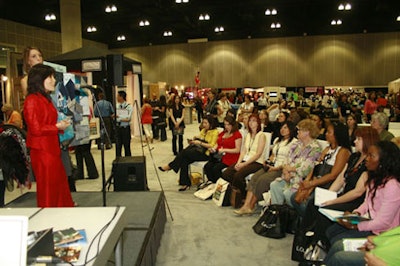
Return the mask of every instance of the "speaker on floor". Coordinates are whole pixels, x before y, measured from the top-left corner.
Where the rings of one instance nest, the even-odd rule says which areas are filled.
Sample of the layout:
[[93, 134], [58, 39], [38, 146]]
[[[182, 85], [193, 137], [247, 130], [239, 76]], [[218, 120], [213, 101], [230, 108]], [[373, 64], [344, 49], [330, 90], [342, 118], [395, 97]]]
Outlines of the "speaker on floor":
[[113, 161], [112, 169], [114, 182], [114, 191], [143, 191], [148, 190], [147, 182], [146, 169], [146, 165], [145, 156], [129, 156], [125, 157], [119, 157]]

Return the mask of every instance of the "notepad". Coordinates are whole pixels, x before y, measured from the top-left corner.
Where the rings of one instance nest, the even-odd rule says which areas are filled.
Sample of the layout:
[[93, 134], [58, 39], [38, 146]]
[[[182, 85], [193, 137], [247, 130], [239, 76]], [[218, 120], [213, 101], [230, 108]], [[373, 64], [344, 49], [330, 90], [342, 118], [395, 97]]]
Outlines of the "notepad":
[[336, 192], [325, 189], [324, 188], [316, 187], [315, 190], [315, 195], [314, 202], [315, 206], [321, 206], [324, 202], [335, 199], [337, 198], [337, 194]]
[[337, 216], [338, 217], [342, 217], [344, 213], [343, 211], [339, 211], [330, 209], [323, 208], [319, 208], [319, 212], [323, 214], [332, 221], [336, 221]]
[[367, 238], [346, 238], [348, 239], [343, 239], [343, 245], [344, 251], [357, 252], [361, 251], [358, 249], [363, 246], [367, 242]]

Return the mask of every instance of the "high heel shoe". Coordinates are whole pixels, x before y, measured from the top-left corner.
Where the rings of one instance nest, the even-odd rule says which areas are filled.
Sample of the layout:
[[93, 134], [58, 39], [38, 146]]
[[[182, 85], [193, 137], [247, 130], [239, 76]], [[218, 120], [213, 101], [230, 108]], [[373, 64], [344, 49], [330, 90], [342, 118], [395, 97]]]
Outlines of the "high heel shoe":
[[159, 166], [158, 169], [163, 172], [167, 172], [171, 169], [165, 169], [161, 166]]
[[181, 191], [185, 191], [191, 188], [190, 187], [189, 185], [186, 185], [182, 187], [178, 190], [180, 191], [183, 192]]

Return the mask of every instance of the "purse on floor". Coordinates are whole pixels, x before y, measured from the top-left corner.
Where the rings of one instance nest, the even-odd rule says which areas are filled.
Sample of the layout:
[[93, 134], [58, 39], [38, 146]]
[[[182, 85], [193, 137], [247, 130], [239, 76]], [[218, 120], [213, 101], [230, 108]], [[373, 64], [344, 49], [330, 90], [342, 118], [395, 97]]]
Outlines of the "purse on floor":
[[288, 221], [288, 210], [289, 206], [283, 205], [274, 204], [265, 208], [264, 212], [254, 226], [252, 227], [255, 233], [265, 237], [278, 239], [286, 237], [286, 229]]

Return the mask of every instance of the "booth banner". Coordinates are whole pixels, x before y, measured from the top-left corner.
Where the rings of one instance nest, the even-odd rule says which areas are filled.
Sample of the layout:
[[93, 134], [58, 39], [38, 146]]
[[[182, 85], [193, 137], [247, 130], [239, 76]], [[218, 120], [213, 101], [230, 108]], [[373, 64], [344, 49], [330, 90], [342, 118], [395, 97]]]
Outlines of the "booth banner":
[[62, 113], [71, 120], [73, 125], [75, 136], [69, 146], [75, 146], [89, 143], [90, 139], [89, 118], [91, 115], [91, 110], [93, 109], [91, 99], [91, 93], [89, 90], [80, 88], [80, 84], [86, 84], [86, 77], [77, 75], [72, 73], [64, 73], [56, 72], [56, 77], [57, 83], [55, 91], [51, 96], [54, 103], [58, 111]]

